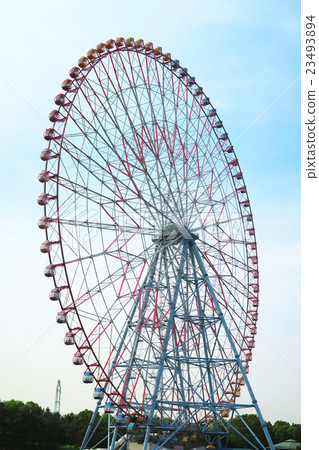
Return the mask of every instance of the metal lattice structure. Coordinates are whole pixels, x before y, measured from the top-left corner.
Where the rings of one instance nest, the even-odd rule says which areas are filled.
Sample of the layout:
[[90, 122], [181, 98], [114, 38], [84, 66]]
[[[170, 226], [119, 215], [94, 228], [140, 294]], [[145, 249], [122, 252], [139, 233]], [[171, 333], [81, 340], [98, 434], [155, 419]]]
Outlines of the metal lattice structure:
[[61, 382], [59, 379], [57, 382], [56, 390], [55, 401], [54, 408], [54, 412], [56, 412], [60, 413], [61, 401], [61, 392], [62, 390], [61, 386]]
[[[254, 344], [258, 314], [259, 271], [254, 223], [246, 187], [235, 152], [217, 112], [191, 75], [159, 47], [139, 40], [118, 38], [99, 45], [79, 61], [62, 84], [63, 93], [55, 97], [57, 108], [48, 116], [53, 125], [43, 133], [49, 146], [40, 153], [47, 166], [38, 177], [45, 187], [37, 202], [44, 207], [44, 215], [38, 223], [47, 235], [40, 249], [50, 257], [44, 274], [53, 278], [54, 286], [49, 297], [61, 303], [57, 321], [68, 326], [64, 344], [77, 346], [73, 363], [87, 367], [83, 381], [96, 383], [95, 396], [103, 406], [102, 397], [115, 408], [111, 449], [115, 444], [119, 430], [139, 432], [145, 447], [153, 440], [158, 448], [201, 437], [209, 443], [221, 446], [225, 444], [233, 415], [240, 415], [241, 408], [252, 407], [257, 412], [270, 445], [271, 441], [247, 378]], [[246, 383], [252, 402], [244, 405], [239, 402], [241, 390]], [[252, 435], [254, 448], [265, 448]]]

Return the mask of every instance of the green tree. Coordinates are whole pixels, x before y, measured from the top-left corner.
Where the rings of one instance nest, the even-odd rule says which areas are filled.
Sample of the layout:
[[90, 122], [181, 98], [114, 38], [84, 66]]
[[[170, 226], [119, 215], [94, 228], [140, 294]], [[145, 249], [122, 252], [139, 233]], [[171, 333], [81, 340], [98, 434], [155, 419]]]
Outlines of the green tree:
[[44, 412], [42, 422], [43, 431], [45, 434], [45, 446], [51, 445], [54, 449], [60, 444], [64, 444], [66, 441], [66, 429], [64, 426], [62, 418], [59, 413], [53, 413], [47, 408]]
[[297, 441], [297, 442], [301, 442], [301, 425], [299, 424], [294, 424], [293, 422], [293, 424], [289, 426], [287, 431], [289, 436], [289, 439], [293, 439]]
[[[238, 432], [247, 439], [253, 443], [257, 443], [252, 433], [248, 430], [247, 426], [243, 422], [240, 417], [235, 417], [232, 421], [232, 425], [237, 431], [237, 432], [230, 428], [229, 439], [229, 446], [246, 448], [250, 448], [250, 447], [246, 440], [238, 434]], [[254, 434], [260, 441], [262, 444], [266, 445], [267, 443], [264, 433], [259, 420], [258, 416], [254, 414], [243, 414], [242, 418]], [[267, 424], [268, 427], [271, 428], [271, 424]]]
[[64, 443], [65, 438], [60, 415], [51, 413], [49, 409], [44, 411], [38, 404], [31, 402], [24, 403], [19, 401], [12, 400], [5, 402], [1, 402], [0, 407], [0, 439], [1, 445], [19, 449], [56, 449], [58, 445]]
[[24, 406], [23, 402], [12, 400], [3, 403], [0, 409], [1, 437], [1, 441], [2, 445], [10, 445], [19, 447], [23, 434], [24, 426], [25, 426], [24, 422], [23, 411]]
[[74, 413], [70, 413], [63, 416], [62, 419], [63, 424], [63, 428], [65, 432], [65, 444], [73, 445], [74, 440], [73, 436], [75, 435], [76, 423], [76, 417]]
[[[0, 444], [1, 448], [52, 450], [57, 450], [61, 445], [80, 446], [93, 413], [87, 409], [77, 414], [70, 413], [62, 416], [58, 413], [53, 413], [48, 409], [44, 409], [32, 401], [24, 403], [20, 401], [12, 400], [0, 403]], [[269, 422], [267, 426], [274, 443], [282, 442], [288, 439], [294, 439], [301, 443], [301, 424], [290, 424], [285, 421], [278, 420], [272, 426]], [[265, 437], [257, 415], [245, 413], [242, 417], [252, 431], [263, 444], [267, 445]], [[247, 448], [252, 447], [237, 432], [230, 428], [228, 446]], [[104, 414], [92, 442], [96, 443], [107, 436], [107, 414]], [[254, 439], [240, 417], [235, 417], [232, 422], [233, 427], [254, 443]], [[99, 413], [92, 428], [94, 428], [100, 419]], [[100, 447], [106, 446], [107, 440]]]
[[280, 420], [278, 420], [274, 423], [273, 428], [273, 439], [275, 443], [279, 443], [289, 439], [289, 434], [288, 430], [290, 426], [288, 422]]
[[[92, 411], [86, 409], [75, 415], [71, 414], [65, 415], [63, 421], [64, 421], [64, 425], [66, 429], [66, 443], [72, 445], [81, 445], [83, 438], [85, 434], [93, 413]], [[96, 424], [98, 417], [95, 422]]]

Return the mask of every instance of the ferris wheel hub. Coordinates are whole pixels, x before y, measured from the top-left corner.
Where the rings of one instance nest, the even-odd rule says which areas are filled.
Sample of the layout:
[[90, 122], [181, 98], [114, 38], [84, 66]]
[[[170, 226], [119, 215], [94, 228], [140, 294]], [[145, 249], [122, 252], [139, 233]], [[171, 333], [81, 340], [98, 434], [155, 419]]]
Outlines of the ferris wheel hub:
[[158, 234], [158, 238], [154, 239], [155, 242], [165, 243], [167, 245], [169, 244], [176, 245], [184, 240], [191, 241], [198, 239], [198, 236], [191, 232], [184, 226], [177, 223], [170, 223], [169, 225], [160, 230]]

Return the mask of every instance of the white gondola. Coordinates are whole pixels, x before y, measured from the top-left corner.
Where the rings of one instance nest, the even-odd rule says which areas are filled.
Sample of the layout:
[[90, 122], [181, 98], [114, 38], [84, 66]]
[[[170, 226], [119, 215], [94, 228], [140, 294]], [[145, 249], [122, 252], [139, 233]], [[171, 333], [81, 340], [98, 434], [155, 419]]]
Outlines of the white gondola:
[[121, 424], [125, 424], [126, 421], [125, 416], [123, 413], [119, 413], [118, 415], [117, 413], [115, 420], [116, 420], [116, 424], [120, 425]]
[[[244, 185], [236, 189], [236, 191], [242, 194], [243, 194], [247, 192], [246, 186]], [[243, 216], [246, 217], [248, 216]]]
[[112, 402], [107, 402], [105, 405], [105, 412], [108, 413], [112, 414], [114, 411], [114, 406]]
[[49, 120], [54, 123], [57, 122], [61, 122], [65, 121], [65, 117], [62, 116], [59, 111], [55, 110], [52, 110], [49, 114]]
[[65, 106], [68, 102], [68, 101], [65, 95], [61, 93], [57, 95], [56, 94], [54, 101], [56, 105], [61, 106]]
[[56, 318], [56, 322], [60, 324], [63, 324], [67, 322], [67, 312], [65, 311], [59, 311], [57, 314]]
[[252, 301], [252, 306], [256, 308], [259, 306], [259, 300], [257, 298], [253, 298]]
[[100, 54], [105, 53], [107, 50], [105, 43], [101, 43], [103, 42], [99, 43], [96, 47], [96, 51]]
[[257, 256], [252, 256], [250, 257], [249, 257], [254, 265], [256, 265], [258, 262], [258, 260]]
[[41, 229], [48, 229], [50, 225], [50, 223], [51, 221], [49, 217], [43, 217], [39, 219], [38, 223], [38, 227]]
[[80, 352], [76, 352], [73, 357], [72, 360], [73, 364], [76, 365], [82, 365], [83, 363], [83, 357], [81, 353]]
[[247, 362], [250, 361], [252, 361], [252, 354], [251, 353], [247, 353], [245, 356], [247, 357], [245, 358]]
[[128, 37], [125, 41], [126, 46], [129, 47], [133, 47], [135, 42], [134, 43], [134, 38], [132, 37]]
[[99, 54], [96, 50], [96, 49], [91, 48], [87, 53], [87, 58], [91, 60], [92, 61], [97, 58], [98, 58]]
[[238, 173], [234, 174], [234, 178], [238, 179], [236, 180], [241, 180], [243, 177], [241, 172], [236, 172]]
[[48, 161], [52, 159], [57, 157], [58, 156], [54, 153], [53, 153], [51, 149], [47, 148], [45, 148], [40, 154], [40, 156], [41, 160], [46, 161]]
[[67, 332], [65, 335], [64, 340], [64, 344], [67, 345], [74, 345], [75, 343], [74, 333], [72, 332]]
[[177, 70], [179, 66], [179, 60], [173, 60], [172, 63], [172, 70]]
[[255, 229], [253, 228], [247, 228], [246, 230], [249, 234], [251, 236], [255, 236]]
[[249, 285], [253, 290], [254, 293], [258, 293], [259, 292], [259, 288], [258, 284], [249, 284]]
[[88, 384], [94, 383], [93, 382], [94, 380], [92, 372], [88, 370], [89, 371], [85, 371], [82, 378], [83, 383]]
[[41, 206], [44, 206], [48, 204], [49, 203], [49, 199], [50, 199], [48, 194], [47, 193], [43, 193], [39, 195], [37, 199], [37, 203]]
[[158, 57], [162, 55], [162, 47], [158, 46], [154, 48], [154, 56], [158, 58]]
[[187, 76], [187, 68], [182, 68], [179, 73], [179, 76], [182, 78]]
[[103, 399], [104, 395], [104, 393], [102, 389], [98, 387], [99, 388], [95, 388], [93, 394], [93, 398], [97, 400]]
[[208, 117], [214, 117], [216, 114], [216, 110], [217, 109], [213, 108], [212, 109], [211, 108], [207, 114]]
[[69, 74], [71, 78], [75, 79], [76, 78], [80, 75], [81, 71], [79, 67], [75, 66], [76, 67], [72, 67], [69, 71]]
[[[144, 45], [144, 40], [142, 39], [137, 39], [135, 42], [135, 46], [137, 49], [141, 49]], [[106, 44], [109, 42], [108, 40]]]
[[80, 58], [79, 58], [78, 62], [78, 66], [82, 69], [84, 69], [89, 65], [90, 61], [87, 57], [82, 57]]
[[203, 90], [203, 88], [201, 87], [197, 87], [194, 92], [194, 95], [197, 96], [202, 94]]
[[55, 301], [59, 301], [61, 298], [61, 293], [59, 288], [54, 288], [50, 290], [49, 296], [50, 300]]
[[53, 264], [49, 264], [51, 265], [46, 266], [44, 270], [44, 275], [47, 277], [54, 277], [56, 273], [55, 266]]
[[73, 81], [70, 79], [66, 79], [61, 83], [61, 87], [64, 91], [69, 92], [71, 92], [72, 91], [74, 86], [73, 85]]
[[252, 335], [256, 335], [257, 334], [257, 330], [256, 327], [250, 327], [250, 334]]
[[115, 41], [115, 46], [119, 48], [120, 47], [124, 46], [125, 44], [125, 39], [122, 37], [118, 37]]
[[46, 129], [43, 135], [45, 140], [47, 140], [47, 141], [59, 139], [61, 136], [57, 134], [56, 133], [54, 129], [55, 128], [50, 128]]
[[40, 251], [43, 253], [50, 253], [52, 249], [52, 242], [51, 242], [47, 240], [43, 242], [40, 246]]

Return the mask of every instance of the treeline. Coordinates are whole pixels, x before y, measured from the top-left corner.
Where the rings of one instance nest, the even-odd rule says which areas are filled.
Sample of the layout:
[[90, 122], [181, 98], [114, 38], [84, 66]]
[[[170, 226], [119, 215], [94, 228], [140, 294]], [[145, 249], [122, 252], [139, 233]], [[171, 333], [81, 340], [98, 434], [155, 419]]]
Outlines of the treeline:
[[[75, 448], [79, 448], [81, 444], [90, 420], [92, 416], [92, 411], [84, 410], [77, 414], [70, 413], [65, 415], [51, 412], [49, 408], [44, 409], [32, 401], [24, 403], [20, 401], [12, 400], [4, 402], [0, 402], [0, 450], [23, 449], [52, 449]], [[100, 430], [101, 440], [107, 429], [107, 416], [105, 416], [101, 424]]]
[[[300, 443], [301, 441], [301, 424], [287, 423], [286, 421], [278, 420], [273, 424], [267, 421], [267, 428], [274, 444], [283, 442], [289, 439], [293, 439]], [[267, 442], [257, 415], [253, 414], [243, 414], [243, 418], [247, 424], [262, 443], [267, 447]], [[232, 430], [231, 429], [229, 437], [229, 447], [251, 448], [245, 444], [245, 440]], [[239, 417], [235, 417], [232, 422], [232, 426], [248, 438], [250, 435], [242, 421]]]
[[[77, 414], [70, 413], [65, 415], [51, 412], [49, 408], [44, 409], [34, 402], [24, 402], [13, 400], [0, 402], [0, 450], [33, 449], [50, 450], [79, 448], [81, 444], [92, 415], [92, 411], [84, 410]], [[290, 424], [284, 421], [277, 421], [273, 424], [267, 423], [269, 431], [274, 443], [282, 442], [288, 439], [294, 439], [301, 443], [301, 426], [297, 424]], [[249, 426], [260, 440], [266, 444], [259, 420], [255, 414], [243, 415]], [[96, 443], [104, 437], [107, 431], [107, 415], [104, 415], [94, 437]], [[229, 447], [240, 447], [245, 448], [245, 441], [232, 431], [230, 433]], [[247, 433], [240, 418], [234, 418], [232, 425], [246, 436]], [[106, 447], [106, 443], [99, 446]], [[96, 418], [97, 423], [100, 417]]]

